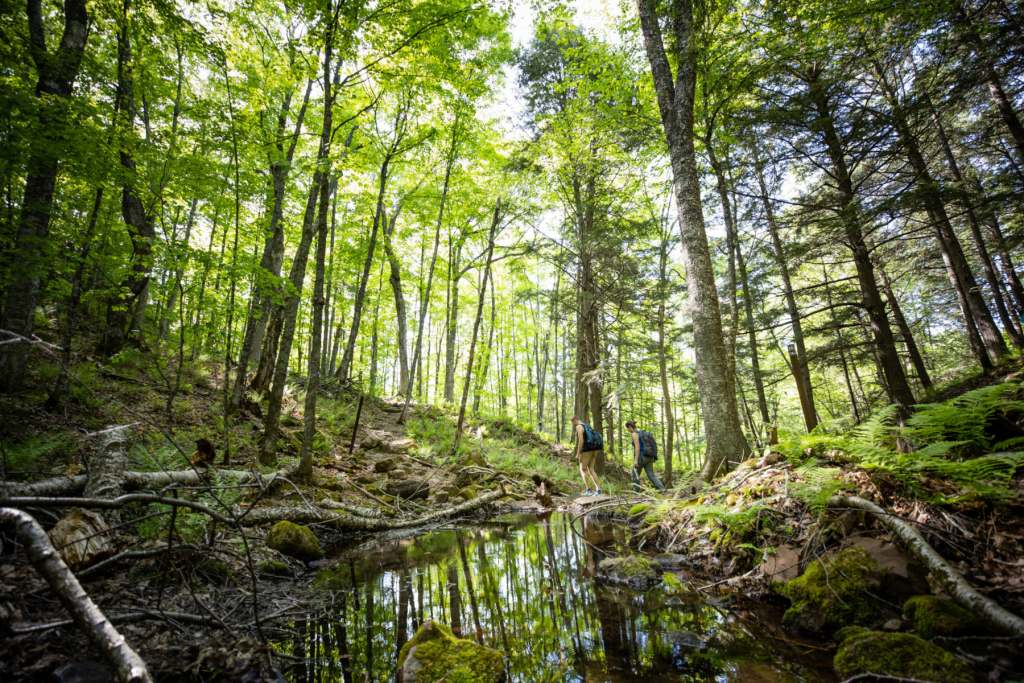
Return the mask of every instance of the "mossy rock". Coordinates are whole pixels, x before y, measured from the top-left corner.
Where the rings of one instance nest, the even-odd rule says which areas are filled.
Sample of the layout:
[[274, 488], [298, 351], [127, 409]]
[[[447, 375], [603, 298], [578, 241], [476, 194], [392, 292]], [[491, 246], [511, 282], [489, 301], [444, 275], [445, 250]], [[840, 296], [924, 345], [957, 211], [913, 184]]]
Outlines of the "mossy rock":
[[448, 626], [427, 620], [401, 649], [398, 659], [398, 667], [401, 671], [403, 683], [432, 683], [442, 681], [446, 683], [499, 683], [505, 680], [504, 656], [498, 651], [466, 639], [456, 637]]
[[266, 540], [267, 546], [288, 556], [304, 561], [310, 561], [322, 558], [323, 554], [319, 541], [314, 532], [307, 527], [283, 520], [273, 525], [268, 533]]
[[853, 633], [842, 642], [833, 661], [834, 669], [843, 679], [866, 673], [917, 680], [940, 681], [947, 683], [971, 683], [974, 679], [971, 669], [961, 660], [936, 645], [912, 634], [861, 630]]
[[291, 578], [293, 575], [292, 567], [286, 562], [282, 560], [272, 559], [260, 562], [257, 566], [257, 572], [261, 577], [274, 578]]
[[478, 496], [478, 487], [470, 485], [472, 486], [467, 486], [459, 491], [458, 492], [457, 496], [463, 500], [466, 501], [472, 500]]
[[660, 582], [662, 573], [658, 564], [645, 556], [635, 554], [604, 559], [598, 564], [597, 575], [600, 580], [610, 583], [628, 586], [635, 589], [642, 590], [649, 589]]
[[813, 561], [801, 576], [781, 584], [777, 584], [778, 591], [793, 602], [782, 619], [785, 626], [811, 633], [829, 635], [844, 626], [870, 623], [878, 617], [878, 609], [870, 594], [878, 589], [881, 582], [882, 573], [877, 564], [864, 549], [851, 547], [831, 556]]
[[651, 504], [646, 502], [642, 502], [633, 505], [628, 512], [629, 517], [636, 517], [644, 515], [650, 508]]
[[913, 630], [923, 638], [929, 639], [939, 636], [957, 636], [971, 634], [984, 629], [984, 625], [969, 611], [949, 599], [932, 595], [921, 595], [912, 597], [905, 602], [903, 608], [903, 615], [910, 623]]

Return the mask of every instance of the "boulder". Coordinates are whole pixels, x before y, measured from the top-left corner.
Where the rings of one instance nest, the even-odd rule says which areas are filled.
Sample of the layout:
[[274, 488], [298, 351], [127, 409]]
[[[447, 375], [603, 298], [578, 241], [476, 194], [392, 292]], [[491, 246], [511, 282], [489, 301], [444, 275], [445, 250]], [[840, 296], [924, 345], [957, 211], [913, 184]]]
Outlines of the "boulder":
[[385, 439], [381, 444], [381, 449], [391, 453], [402, 454], [407, 453], [415, 448], [415, 442], [412, 438], [402, 437], [403, 438], [389, 439]]
[[378, 473], [385, 473], [394, 470], [398, 465], [398, 458], [384, 458], [384, 459], [376, 461], [373, 466], [373, 470]]
[[318, 538], [312, 530], [305, 526], [282, 520], [273, 525], [267, 535], [266, 542], [267, 546], [286, 555], [306, 562], [322, 558], [323, 554]]
[[942, 681], [946, 683], [971, 683], [974, 679], [971, 669], [957, 657], [932, 643], [912, 634], [875, 631], [864, 629], [845, 629], [846, 638], [842, 641], [832, 663], [840, 678], [844, 679], [867, 673], [910, 680], [929, 681]]
[[447, 626], [428, 620], [419, 628], [414, 636], [401, 649], [397, 660], [402, 683], [433, 683], [443, 681], [447, 683], [500, 683], [505, 680], [504, 656], [498, 651], [467, 639], [457, 638]]
[[959, 636], [973, 634], [985, 630], [985, 626], [969, 611], [947, 598], [930, 595], [919, 595], [908, 599], [903, 607], [903, 614], [915, 632], [923, 638], [929, 639], [939, 636]]
[[636, 554], [623, 556], [607, 558], [600, 562], [597, 569], [597, 578], [608, 583], [623, 585], [639, 590], [647, 590], [660, 583], [661, 579], [661, 570], [658, 564], [645, 556]]
[[873, 559], [862, 548], [847, 548], [837, 553], [812, 562], [801, 576], [776, 586], [778, 592], [791, 600], [792, 605], [784, 614], [783, 623], [788, 627], [819, 635], [830, 635], [843, 626], [869, 623], [877, 618], [879, 610], [870, 594], [877, 592], [883, 574]]
[[760, 566], [760, 571], [764, 577], [771, 581], [789, 581], [798, 577], [800, 570], [800, 562], [799, 549], [789, 545], [780, 545], [773, 554], [765, 558]]
[[408, 500], [424, 499], [428, 497], [430, 492], [430, 487], [428, 482], [417, 479], [407, 479], [403, 480], [391, 481], [382, 486], [382, 490], [389, 495]]

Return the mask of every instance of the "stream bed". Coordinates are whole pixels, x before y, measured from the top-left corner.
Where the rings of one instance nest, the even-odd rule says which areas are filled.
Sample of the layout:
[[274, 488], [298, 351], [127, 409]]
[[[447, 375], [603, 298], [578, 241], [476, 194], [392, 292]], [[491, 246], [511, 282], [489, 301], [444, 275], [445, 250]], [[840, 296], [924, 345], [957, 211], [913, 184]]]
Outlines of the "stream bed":
[[320, 565], [312, 586], [318, 597], [316, 610], [294, 623], [293, 635], [276, 641], [273, 648], [292, 664], [285, 671], [291, 681], [394, 681], [398, 652], [425, 619], [441, 621], [463, 635], [505, 652], [510, 681], [834, 681], [830, 652], [819, 644], [799, 642], [780, 631], [778, 608], [744, 604], [742, 597], [678, 592], [665, 583], [645, 592], [601, 584], [593, 578], [598, 561], [624, 547], [621, 527], [557, 513], [549, 515], [515, 514], [472, 525], [433, 530], [414, 536], [382, 538], [342, 551]]

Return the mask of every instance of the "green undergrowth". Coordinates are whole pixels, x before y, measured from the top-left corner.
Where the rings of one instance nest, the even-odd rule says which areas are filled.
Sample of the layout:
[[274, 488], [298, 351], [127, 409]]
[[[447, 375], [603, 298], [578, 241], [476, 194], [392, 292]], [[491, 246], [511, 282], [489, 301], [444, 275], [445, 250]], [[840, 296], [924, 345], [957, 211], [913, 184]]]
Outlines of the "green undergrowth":
[[66, 430], [52, 433], [32, 435], [18, 442], [10, 441], [0, 441], [0, 458], [2, 458], [3, 472], [8, 476], [34, 472], [54, 459], [65, 459], [76, 450], [74, 435]]
[[[954, 503], [974, 500], [1001, 502], [1013, 496], [1012, 478], [1024, 464], [1024, 386], [1019, 382], [1004, 382], [973, 390], [943, 402], [918, 405], [903, 425], [898, 424], [895, 405], [886, 407], [849, 432], [836, 434], [818, 432], [808, 435], [791, 436], [779, 445], [779, 450], [792, 461], [811, 468], [820, 460], [841, 464], [847, 463], [890, 476], [914, 495], [936, 503]], [[828, 497], [824, 486], [819, 495], [814, 494], [817, 503]], [[930, 480], [941, 480], [947, 485], [929, 486]], [[804, 494], [812, 494], [814, 487], [809, 485]]]

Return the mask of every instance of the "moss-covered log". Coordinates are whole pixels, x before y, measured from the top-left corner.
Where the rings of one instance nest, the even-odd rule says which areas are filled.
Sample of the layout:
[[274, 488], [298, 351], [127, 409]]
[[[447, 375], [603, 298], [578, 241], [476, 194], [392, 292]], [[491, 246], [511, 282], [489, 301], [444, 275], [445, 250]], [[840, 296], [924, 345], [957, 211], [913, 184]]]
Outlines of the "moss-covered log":
[[925, 565], [931, 576], [950, 597], [963, 607], [969, 610], [997, 630], [1013, 635], [1024, 636], [1024, 619], [1010, 612], [976, 590], [964, 577], [936, 552], [915, 527], [872, 502], [856, 496], [835, 496], [829, 500], [830, 507], [858, 509], [870, 513], [899, 539], [909, 552]]

